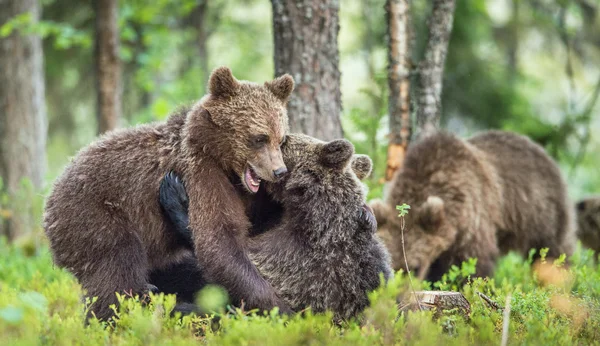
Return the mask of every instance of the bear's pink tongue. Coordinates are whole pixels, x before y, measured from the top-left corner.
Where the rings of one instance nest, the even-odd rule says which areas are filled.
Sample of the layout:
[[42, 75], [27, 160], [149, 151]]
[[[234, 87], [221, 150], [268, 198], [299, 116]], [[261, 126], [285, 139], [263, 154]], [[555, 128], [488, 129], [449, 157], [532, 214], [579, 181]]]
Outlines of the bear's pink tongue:
[[260, 185], [261, 180], [252, 169], [249, 165], [246, 169], [244, 176], [245, 176], [245, 181], [248, 188], [254, 193], [258, 192]]

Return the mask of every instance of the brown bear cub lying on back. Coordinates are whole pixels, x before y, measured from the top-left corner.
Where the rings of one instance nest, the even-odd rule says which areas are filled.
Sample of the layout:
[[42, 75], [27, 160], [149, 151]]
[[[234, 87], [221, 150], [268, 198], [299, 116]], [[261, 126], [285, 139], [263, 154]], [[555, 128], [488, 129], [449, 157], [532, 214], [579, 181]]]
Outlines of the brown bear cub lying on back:
[[178, 172], [187, 183], [190, 209], [190, 228], [193, 234], [198, 263], [206, 279], [226, 287], [234, 298], [253, 308], [268, 309], [279, 306], [282, 311], [289, 311], [289, 307], [259, 273], [248, 257], [246, 239], [251, 224], [245, 214], [244, 195], [255, 193], [262, 181], [276, 181], [287, 172], [279, 149], [287, 130], [286, 102], [293, 89], [293, 79], [286, 75], [262, 85], [237, 81], [228, 68], [218, 68], [210, 75], [209, 93], [192, 107], [170, 117], [168, 121], [111, 132], [80, 152], [57, 181], [46, 205], [44, 226], [51, 245], [54, 261], [74, 274], [90, 297], [97, 296], [98, 300], [92, 307], [92, 311], [99, 319], [111, 316], [109, 305], [117, 302], [115, 292], [139, 294], [149, 289], [148, 277], [150, 270], [161, 270], [184, 260], [190, 253], [172, 234], [165, 232], [166, 226], [160, 211], [157, 186], [168, 171]]
[[[256, 229], [249, 242], [249, 255], [261, 273], [296, 312], [311, 306], [313, 312], [333, 311], [336, 319], [345, 319], [355, 316], [368, 305], [367, 292], [374, 290], [380, 285], [380, 273], [386, 280], [392, 276], [388, 253], [376, 234], [376, 222], [373, 214], [366, 205], [363, 188], [358, 179], [366, 177], [370, 173], [372, 163], [368, 157], [363, 155], [353, 155], [353, 146], [346, 140], [337, 140], [326, 143], [304, 135], [290, 134], [282, 148], [284, 160], [290, 172], [280, 183], [265, 183], [267, 193], [256, 197], [266, 200], [254, 202], [259, 203], [274, 214], [264, 216], [277, 221], [273, 224]], [[182, 183], [169, 174], [160, 186], [161, 203], [166, 206], [167, 217], [173, 221], [174, 231], [184, 238], [191, 238], [191, 233], [187, 229], [187, 212], [185, 190]], [[264, 218], [260, 224], [268, 224]]]
[[401, 224], [394, 206], [405, 203], [411, 206], [405, 225], [405, 248], [409, 268], [417, 273], [420, 278], [436, 281], [453, 265], [471, 258], [477, 258], [476, 275], [487, 276], [492, 274], [498, 255], [513, 250], [526, 256], [531, 248], [549, 248], [548, 257], [558, 258], [560, 254], [572, 255], [575, 239], [572, 205], [568, 202], [566, 187], [558, 167], [542, 148], [525, 137], [507, 132], [489, 131], [465, 141], [447, 133], [438, 133], [417, 142], [411, 146], [401, 169], [396, 174], [391, 184], [387, 201], [371, 203], [379, 225], [378, 232], [391, 252], [394, 269], [404, 268], [404, 256], [401, 244]]

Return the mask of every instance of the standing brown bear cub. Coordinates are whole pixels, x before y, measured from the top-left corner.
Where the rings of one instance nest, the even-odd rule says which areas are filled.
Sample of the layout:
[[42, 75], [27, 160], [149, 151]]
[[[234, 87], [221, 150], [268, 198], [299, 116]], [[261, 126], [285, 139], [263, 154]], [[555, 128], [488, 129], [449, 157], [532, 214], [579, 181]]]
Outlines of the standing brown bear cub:
[[372, 204], [379, 226], [378, 230], [392, 256], [395, 269], [404, 268], [401, 221], [392, 206], [407, 203], [412, 207], [406, 219], [404, 240], [408, 265], [421, 278], [436, 281], [454, 264], [477, 257], [476, 275], [491, 276], [498, 255], [511, 250], [526, 255], [531, 248], [549, 248], [548, 256], [555, 258], [564, 253], [571, 256], [575, 243], [575, 232], [572, 206], [567, 197], [566, 187], [558, 167], [542, 148], [525, 137], [510, 132], [488, 131], [464, 141], [448, 133], [438, 133], [417, 142], [408, 150], [403, 166], [394, 177], [386, 203], [376, 202]]
[[210, 75], [209, 93], [192, 107], [172, 116], [165, 122], [112, 132], [81, 151], [57, 181], [46, 205], [44, 225], [56, 263], [72, 272], [90, 297], [98, 298], [91, 311], [99, 318], [111, 317], [109, 305], [117, 302], [115, 292], [142, 293], [149, 289], [148, 277], [150, 270], [161, 270], [184, 260], [191, 253], [168, 231], [160, 210], [157, 186], [168, 171], [176, 171], [186, 180], [189, 199], [189, 226], [193, 234], [198, 263], [206, 280], [217, 283], [228, 289], [234, 299], [243, 300], [248, 307], [268, 309], [278, 306], [285, 312], [290, 309], [259, 273], [247, 256], [246, 241], [250, 223], [245, 213], [244, 194], [255, 193], [262, 180], [275, 181], [288, 171], [282, 160], [280, 146], [288, 129], [286, 104], [294, 85], [292, 77], [285, 75], [263, 85], [236, 80], [228, 68], [218, 68]]

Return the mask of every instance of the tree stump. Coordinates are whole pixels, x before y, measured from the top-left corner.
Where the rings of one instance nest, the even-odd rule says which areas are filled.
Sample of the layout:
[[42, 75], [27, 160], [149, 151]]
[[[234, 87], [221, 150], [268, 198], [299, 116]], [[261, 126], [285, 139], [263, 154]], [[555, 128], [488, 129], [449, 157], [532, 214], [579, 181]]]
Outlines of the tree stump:
[[413, 294], [412, 292], [404, 296], [399, 306], [400, 310], [404, 311], [435, 310], [434, 317], [437, 318], [446, 312], [452, 310], [466, 318], [469, 318], [471, 310], [469, 303], [462, 293], [449, 291], [418, 291]]

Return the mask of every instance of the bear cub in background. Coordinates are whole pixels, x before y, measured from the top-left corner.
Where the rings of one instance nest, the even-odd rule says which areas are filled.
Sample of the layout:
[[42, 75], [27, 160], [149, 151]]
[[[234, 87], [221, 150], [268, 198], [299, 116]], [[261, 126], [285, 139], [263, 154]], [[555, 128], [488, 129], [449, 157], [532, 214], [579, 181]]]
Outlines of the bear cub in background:
[[402, 167], [392, 180], [387, 202], [375, 201], [371, 204], [379, 225], [379, 233], [391, 253], [394, 269], [405, 268], [401, 241], [401, 223], [394, 206], [406, 203], [412, 207], [405, 219], [405, 248], [409, 268], [417, 273], [419, 278], [436, 282], [453, 265], [458, 265], [472, 257], [477, 258], [476, 276], [492, 275], [498, 256], [512, 250], [526, 256], [531, 248], [549, 248], [548, 257], [558, 258], [563, 253], [571, 256], [576, 242], [572, 203], [568, 202], [566, 186], [557, 165], [540, 146], [523, 136], [508, 132], [488, 131], [464, 141], [448, 133], [437, 133], [416, 142], [409, 149]]
[[[316, 312], [332, 310], [336, 319], [345, 319], [355, 316], [368, 305], [367, 292], [374, 290], [380, 285], [380, 272], [387, 281], [392, 275], [388, 253], [376, 234], [376, 220], [370, 209], [365, 203], [364, 189], [359, 180], [368, 176], [372, 167], [371, 159], [363, 155], [353, 155], [354, 148], [347, 140], [337, 140], [326, 143], [304, 135], [290, 134], [282, 148], [284, 160], [290, 172], [280, 183], [265, 183], [266, 193], [261, 198], [269, 199], [262, 204], [280, 205], [268, 208], [276, 214], [281, 210], [281, 215], [270, 215], [277, 223], [261, 222], [269, 226], [258, 230], [248, 243], [250, 257], [261, 273], [296, 312], [309, 307]], [[183, 238], [191, 238], [185, 221], [187, 212], [185, 190], [182, 183], [175, 180], [174, 175], [168, 175], [161, 184], [160, 193], [161, 204], [168, 206], [165, 210], [169, 219], [174, 221], [174, 231]]]
[[579, 239], [584, 246], [593, 250], [598, 254], [600, 253], [600, 196], [591, 196], [593, 197], [588, 197], [581, 200], [576, 204], [577, 214], [577, 234]]
[[87, 292], [87, 296], [99, 298], [91, 307], [91, 313], [102, 320], [113, 315], [109, 305], [118, 303], [115, 293], [142, 294], [154, 288], [149, 282], [150, 271], [164, 270], [188, 259], [190, 252], [171, 232], [166, 232], [167, 224], [161, 214], [157, 187], [168, 171], [178, 172], [187, 183], [190, 210], [189, 223], [197, 256], [196, 260], [203, 271], [203, 279], [224, 286], [235, 300], [243, 300], [251, 308], [270, 309], [278, 305], [283, 312], [290, 312], [289, 307], [261, 275], [248, 257], [245, 244], [250, 225], [245, 213], [245, 196], [257, 192], [261, 180], [276, 181], [288, 171], [281, 156], [280, 146], [288, 130], [286, 104], [294, 85], [293, 78], [285, 75], [263, 85], [236, 80], [228, 68], [218, 68], [210, 75], [208, 88], [210, 92], [192, 107], [171, 116], [167, 121], [114, 131], [80, 151], [55, 184], [46, 204], [44, 227], [49, 240], [55, 263], [73, 273]]

